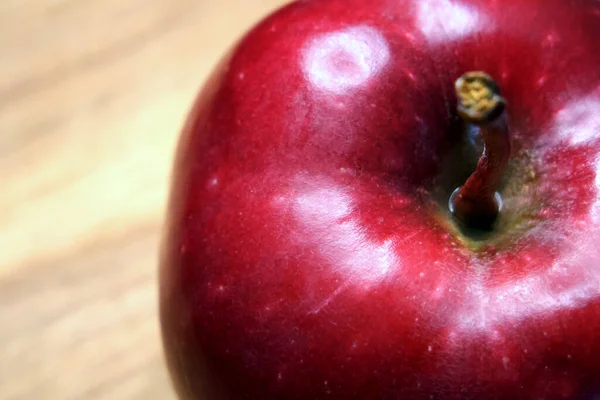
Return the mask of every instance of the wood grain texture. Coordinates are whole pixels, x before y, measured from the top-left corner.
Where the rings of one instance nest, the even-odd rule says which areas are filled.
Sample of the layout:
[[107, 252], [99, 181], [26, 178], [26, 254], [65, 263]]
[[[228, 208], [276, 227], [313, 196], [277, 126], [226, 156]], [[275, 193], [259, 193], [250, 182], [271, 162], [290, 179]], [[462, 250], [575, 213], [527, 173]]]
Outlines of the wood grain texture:
[[1, 0], [0, 11], [0, 247], [0, 399], [174, 399], [163, 363], [156, 311], [157, 302], [156, 263], [173, 149], [186, 112], [197, 90], [219, 58], [240, 34], [267, 12], [287, 1], [279, 0]]

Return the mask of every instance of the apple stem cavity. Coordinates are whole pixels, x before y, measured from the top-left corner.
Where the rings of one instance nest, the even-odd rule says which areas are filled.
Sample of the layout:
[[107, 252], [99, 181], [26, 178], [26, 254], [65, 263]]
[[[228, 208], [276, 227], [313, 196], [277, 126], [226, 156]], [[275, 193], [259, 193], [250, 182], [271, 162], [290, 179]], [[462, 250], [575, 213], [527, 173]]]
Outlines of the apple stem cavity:
[[458, 103], [457, 111], [460, 117], [466, 122], [478, 127], [485, 147], [475, 170], [462, 186], [458, 187], [452, 194], [449, 201], [449, 209], [454, 217], [468, 228], [491, 231], [502, 208], [502, 201], [500, 195], [497, 191], [509, 160], [511, 149], [507, 118], [505, 110], [506, 101], [500, 94], [500, 89], [492, 77], [482, 72], [467, 72], [456, 81], [455, 86]]

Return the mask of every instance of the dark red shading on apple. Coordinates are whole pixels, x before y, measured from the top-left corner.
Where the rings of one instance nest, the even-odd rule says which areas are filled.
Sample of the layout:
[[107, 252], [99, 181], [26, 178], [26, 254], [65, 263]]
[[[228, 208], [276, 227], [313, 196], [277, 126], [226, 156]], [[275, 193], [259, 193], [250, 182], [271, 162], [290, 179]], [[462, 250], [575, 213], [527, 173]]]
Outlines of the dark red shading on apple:
[[[274, 14], [249, 33], [222, 62], [198, 98], [183, 133], [177, 157], [161, 263], [160, 311], [167, 361], [181, 399], [404, 399], [512, 399], [598, 399], [600, 395], [600, 30], [600, 3], [595, 1], [541, 0], [311, 0], [298, 2]], [[448, 197], [472, 174], [481, 153], [479, 130], [458, 116], [454, 81], [467, 71], [484, 71], [496, 80], [507, 103], [506, 114], [513, 149], [498, 189], [504, 205], [491, 231], [475, 236], [461, 229], [447, 209]]]

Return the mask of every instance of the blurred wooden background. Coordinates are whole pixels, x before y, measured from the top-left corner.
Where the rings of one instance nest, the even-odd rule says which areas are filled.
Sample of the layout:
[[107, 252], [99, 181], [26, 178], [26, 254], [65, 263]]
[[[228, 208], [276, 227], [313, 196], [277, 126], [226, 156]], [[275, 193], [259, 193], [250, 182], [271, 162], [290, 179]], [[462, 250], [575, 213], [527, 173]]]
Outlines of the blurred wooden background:
[[35, 399], [173, 399], [162, 358], [156, 312], [157, 304], [156, 261], [171, 162], [178, 131], [193, 97], [214, 64], [236, 38], [262, 16], [286, 0], [0, 0], [0, 400]]

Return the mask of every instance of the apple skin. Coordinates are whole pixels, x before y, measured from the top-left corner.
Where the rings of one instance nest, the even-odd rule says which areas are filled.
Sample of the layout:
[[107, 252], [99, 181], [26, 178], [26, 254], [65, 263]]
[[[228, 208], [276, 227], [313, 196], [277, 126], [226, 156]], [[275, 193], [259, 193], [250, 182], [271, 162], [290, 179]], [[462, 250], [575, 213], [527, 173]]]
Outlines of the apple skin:
[[[176, 162], [160, 267], [160, 314], [167, 361], [180, 399], [489, 399], [600, 399], [600, 118], [600, 3], [595, 1], [539, 0], [308, 0], [289, 5], [260, 23], [226, 56], [200, 94], [182, 134]], [[483, 70], [496, 78], [508, 103], [514, 165], [503, 193], [506, 212], [516, 214], [517, 225], [474, 251], [433, 198], [436, 187], [453, 185], [466, 177], [442, 161], [463, 135], [456, 116], [453, 83], [464, 71]]]

